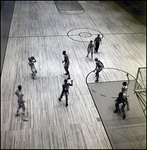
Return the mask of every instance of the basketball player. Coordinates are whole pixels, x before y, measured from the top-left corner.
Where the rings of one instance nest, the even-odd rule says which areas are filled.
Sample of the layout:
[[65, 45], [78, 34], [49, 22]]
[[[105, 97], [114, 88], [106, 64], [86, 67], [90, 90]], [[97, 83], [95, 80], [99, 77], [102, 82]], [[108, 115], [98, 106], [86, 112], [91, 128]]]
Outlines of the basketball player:
[[64, 60], [63, 59], [62, 64], [64, 62], [64, 68], [66, 72], [65, 75], [68, 75], [68, 78], [66, 79], [70, 79], [70, 74], [68, 70], [70, 62], [69, 61], [68, 54], [67, 56], [66, 51], [63, 51], [62, 53], [64, 56]]
[[28, 58], [29, 62], [30, 63], [28, 63], [31, 68], [32, 74], [31, 73], [33, 80], [36, 75], [37, 71], [34, 64], [36, 61], [36, 59], [32, 56]]
[[103, 63], [99, 60], [97, 59], [99, 58], [95, 58], [96, 66], [95, 70], [93, 72], [97, 71], [96, 72], [95, 75], [96, 79], [95, 82], [98, 82], [99, 75], [99, 71], [100, 73], [104, 67]]
[[95, 45], [95, 53], [98, 53], [99, 46], [101, 41], [100, 34], [98, 34], [98, 35], [95, 39], [94, 41]]
[[62, 92], [59, 98], [59, 100], [60, 102], [64, 94], [66, 98], [66, 108], [68, 105], [68, 100], [69, 90], [69, 86], [73, 86], [73, 80], [71, 80], [71, 83], [67, 83], [67, 78], [66, 80], [65, 78], [64, 83], [62, 86]]
[[23, 109], [23, 113], [21, 114], [25, 115], [25, 105], [24, 104], [25, 100], [24, 102], [22, 97], [24, 96], [21, 90], [22, 90], [22, 86], [20, 85], [19, 84], [18, 88], [15, 93], [16, 94], [18, 98], [17, 103], [18, 101], [18, 107], [16, 115], [16, 116], [20, 115], [18, 113], [21, 107]]
[[[123, 93], [123, 97], [126, 98], [127, 98], [127, 94], [128, 86], [130, 82], [128, 75], [128, 72], [127, 75], [126, 75], [128, 80], [128, 84], [125, 80], [122, 84], [123, 86], [122, 85], [121, 92]], [[127, 105], [127, 110], [129, 110], [129, 105], [128, 101], [126, 101]]]
[[92, 42], [92, 39], [88, 45], [87, 49], [87, 53], [88, 52], [86, 57], [88, 57], [89, 53], [91, 53], [91, 60], [93, 60], [93, 50], [94, 46]]
[[127, 104], [127, 98], [124, 98], [123, 96], [123, 92], [120, 92], [118, 95], [118, 97], [115, 101], [115, 107], [116, 107], [114, 111], [112, 112], [116, 113], [120, 112], [119, 105], [119, 104], [123, 104], [121, 106], [121, 108], [123, 114], [122, 118], [125, 119], [126, 117], [124, 109], [126, 104]]

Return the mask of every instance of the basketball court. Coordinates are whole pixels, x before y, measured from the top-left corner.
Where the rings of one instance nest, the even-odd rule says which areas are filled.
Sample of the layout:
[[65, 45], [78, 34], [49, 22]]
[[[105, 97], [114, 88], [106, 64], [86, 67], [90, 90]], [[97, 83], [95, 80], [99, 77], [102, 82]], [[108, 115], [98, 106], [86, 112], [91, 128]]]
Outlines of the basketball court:
[[[2, 61], [1, 72], [1, 149], [112, 149], [127, 148], [137, 149], [146, 148], [146, 87], [142, 87], [146, 84], [146, 72], [140, 68], [136, 77], [138, 67], [142, 66], [146, 66], [146, 27], [137, 20], [113, 1], [14, 1], [11, 3], [8, 1], [4, 1], [1, 23], [2, 23], [1, 46]], [[123, 121], [121, 114], [112, 113], [115, 108], [115, 100], [121, 89], [123, 81], [127, 81], [126, 75], [127, 71], [131, 80], [128, 91], [129, 98], [130, 110], [126, 112], [126, 117]], [[102, 40], [98, 53], [94, 53], [94, 58], [97, 58], [104, 63], [104, 68], [100, 74], [99, 82], [95, 84], [95, 73], [89, 72], [95, 68], [95, 61], [86, 57], [87, 51], [87, 47], [90, 41], [94, 39], [99, 33]], [[65, 108], [65, 97], [60, 103], [58, 99], [62, 90], [62, 85], [67, 77], [65, 74], [62, 51], [66, 51], [69, 57], [70, 63], [69, 69], [73, 85], [69, 90], [69, 105]], [[21, 114], [17, 117], [15, 117], [18, 105], [17, 98], [15, 94], [18, 85], [22, 85], [22, 91], [24, 98], [26, 108], [25, 119]], [[36, 80], [32, 80], [30, 67], [28, 64], [28, 57], [34, 56], [37, 61], [35, 65], [37, 72]]]

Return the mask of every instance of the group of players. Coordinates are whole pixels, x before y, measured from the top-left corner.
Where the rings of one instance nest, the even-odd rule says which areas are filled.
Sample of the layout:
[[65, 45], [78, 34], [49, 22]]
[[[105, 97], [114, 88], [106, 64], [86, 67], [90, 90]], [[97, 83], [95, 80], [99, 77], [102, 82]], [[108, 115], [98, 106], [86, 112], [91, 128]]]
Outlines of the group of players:
[[[18, 85], [18, 88], [15, 93], [16, 94], [18, 98], [17, 103], [18, 101], [18, 108], [15, 116], [19, 116], [19, 111], [22, 107], [23, 112], [22, 115], [25, 116], [25, 107], [24, 103], [25, 101], [23, 99], [24, 94], [22, 92], [22, 86], [20, 85]], [[30, 63], [28, 63], [31, 68], [32, 73], [31, 76], [32, 74], [32, 79], [36, 79], [35, 78], [37, 71], [35, 66], [34, 63], [37, 62], [35, 58], [32, 56], [28, 58], [29, 62]]]
[[[122, 110], [122, 115], [123, 113], [122, 118], [125, 119], [126, 117], [125, 111], [124, 109], [127, 104], [127, 110], [129, 110], [129, 105], [127, 97], [127, 92], [128, 86], [130, 82], [128, 77], [128, 73], [127, 72], [128, 83], [124, 81], [122, 84], [123, 86], [120, 93], [118, 95], [117, 99], [115, 101], [115, 108], [114, 113], [121, 113]], [[99, 35], [95, 38], [94, 43], [93, 45], [92, 41], [93, 43], [92, 39], [88, 45], [87, 50], [87, 56], [86, 56], [87, 58], [90, 52], [91, 54], [91, 60], [93, 60], [93, 49], [95, 50], [94, 52], [97, 53], [98, 51], [99, 45], [101, 41], [100, 34], [97, 34]], [[99, 60], [97, 59], [99, 58], [95, 58], [96, 66], [95, 71], [94, 69], [96, 79], [95, 82], [98, 82], [99, 75], [99, 71], [100, 73], [104, 67], [103, 63]], [[120, 103], [121, 105], [121, 110], [119, 107]]]
[[[61, 53], [64, 55], [64, 60], [61, 62], [64, 63], [64, 68], [66, 72], [65, 75], [68, 75], [68, 78], [64, 80], [64, 84], [62, 86], [62, 91], [60, 96], [58, 100], [61, 102], [63, 95], [65, 95], [66, 101], [66, 107], [68, 106], [68, 102], [69, 86], [73, 86], [73, 80], [71, 80], [71, 83], [68, 83], [68, 79], [70, 79], [70, 74], [68, 69], [70, 64], [68, 56], [65, 50]], [[117, 99], [116, 100], [116, 105], [115, 103], [116, 108], [115, 113], [120, 112], [119, 105], [120, 104], [122, 103], [123, 104], [121, 108], [121, 109], [123, 113], [123, 118], [124, 120], [126, 116], [125, 113], [124, 108], [127, 103], [128, 108], [129, 108], [127, 100], [126, 92], [127, 90], [127, 85], [128, 85], [125, 81], [123, 84], [124, 86], [119, 94]], [[21, 107], [23, 109], [23, 113], [21, 114], [25, 115], [25, 107], [24, 102], [22, 96], [23, 98], [22, 90], [21, 92], [22, 87], [23, 86], [19, 85], [17, 91], [15, 93], [18, 97], [18, 107], [17, 111], [16, 116], [20, 115], [18, 114]], [[100, 35], [98, 34], [94, 41], [95, 43], [95, 47], [92, 43], [92, 41], [89, 42], [87, 50], [88, 51], [87, 58], [88, 56], [88, 55], [91, 51], [91, 59], [93, 59], [93, 52], [93, 48], [95, 48], [95, 53], [99, 52], [98, 51], [99, 45], [101, 41]], [[101, 72], [104, 67], [103, 63], [97, 58], [94, 59], [95, 60], [96, 66], [93, 72], [95, 72], [95, 76], [96, 78], [95, 82], [98, 82], [99, 80], [99, 72]], [[37, 62], [35, 58], [32, 56], [28, 58], [29, 62], [28, 63], [31, 69], [32, 73], [32, 79], [36, 79], [35, 78], [37, 72], [36, 68], [34, 64], [35, 63]]]
[[[115, 110], [112, 112], [117, 113], [119, 113], [119, 115], [122, 111], [122, 118], [125, 119], [126, 117], [125, 110], [124, 109], [127, 104], [127, 110], [131, 109], [129, 108], [128, 97], [127, 99], [128, 95], [127, 94], [128, 86], [130, 82], [128, 75], [128, 74], [127, 72], [128, 84], [125, 80], [122, 84], [123, 86], [122, 85], [121, 92], [119, 92], [117, 99], [115, 101]], [[121, 104], [121, 110], [119, 106], [119, 105]]]

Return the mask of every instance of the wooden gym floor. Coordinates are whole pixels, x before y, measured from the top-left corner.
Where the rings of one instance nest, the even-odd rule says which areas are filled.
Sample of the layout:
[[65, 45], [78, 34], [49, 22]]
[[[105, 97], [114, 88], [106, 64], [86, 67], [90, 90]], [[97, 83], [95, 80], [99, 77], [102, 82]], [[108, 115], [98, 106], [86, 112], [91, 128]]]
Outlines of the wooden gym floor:
[[[79, 1], [80, 5], [82, 6], [83, 10], [68, 11], [64, 10], [59, 12], [55, 5], [54, 1], [15, 1], [14, 9], [10, 29], [1, 78], [1, 148], [4, 149], [56, 149], [68, 149], [72, 148], [79, 149], [111, 149], [113, 148], [104, 127], [91, 95], [88, 89], [85, 79], [88, 73], [95, 68], [95, 62], [86, 57], [87, 51], [87, 46], [90, 40], [94, 40], [99, 32], [103, 38], [97, 55], [94, 52], [94, 58], [97, 57], [103, 62], [106, 68], [118, 68], [127, 72], [135, 77], [137, 72], [138, 68], [146, 66], [146, 27], [139, 22], [129, 14], [112, 1]], [[65, 98], [60, 102], [57, 100], [61, 93], [63, 81], [66, 77], [62, 62], [63, 58], [62, 51], [66, 50], [70, 60], [69, 70], [73, 81], [73, 86], [69, 90], [69, 106], [65, 108]], [[21, 83], [26, 107], [26, 115], [30, 119], [27, 122], [23, 121], [21, 116], [15, 117], [17, 106], [17, 98], [14, 92]], [[28, 65], [28, 56], [33, 56], [37, 59], [36, 67], [38, 72], [35, 80], [31, 80], [31, 71]], [[115, 82], [122, 78], [115, 71], [113, 74], [108, 72], [101, 77], [101, 81], [107, 81], [111, 78], [115, 78]], [[71, 6], [69, 1], [69, 6]]]

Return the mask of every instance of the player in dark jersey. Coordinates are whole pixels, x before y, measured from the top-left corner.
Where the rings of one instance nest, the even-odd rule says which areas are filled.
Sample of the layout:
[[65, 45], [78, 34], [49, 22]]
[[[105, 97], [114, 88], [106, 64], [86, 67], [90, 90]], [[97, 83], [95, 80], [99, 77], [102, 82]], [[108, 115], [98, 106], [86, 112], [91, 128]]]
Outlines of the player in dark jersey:
[[18, 107], [16, 115], [16, 116], [20, 115], [18, 113], [21, 107], [23, 110], [23, 115], [25, 115], [25, 105], [24, 104], [25, 100], [24, 102], [22, 97], [24, 96], [21, 90], [22, 88], [21, 84], [20, 86], [19, 84], [18, 88], [15, 93], [16, 94], [18, 98], [17, 103], [18, 101]]
[[95, 39], [94, 41], [95, 45], [95, 53], [98, 53], [99, 46], [101, 41], [100, 34], [98, 34], [98, 35]]
[[62, 64], [64, 62], [64, 68], [66, 72], [65, 75], [68, 75], [68, 78], [66, 79], [70, 79], [70, 74], [68, 69], [69, 67], [70, 62], [69, 61], [68, 54], [67, 56], [66, 51], [63, 51], [62, 53], [64, 56], [64, 60], [63, 59]]
[[95, 71], [94, 69], [94, 73], [96, 71], [95, 75], [96, 79], [95, 82], [98, 82], [99, 74], [100, 70], [101, 72], [104, 67], [103, 63], [99, 60], [97, 59], [99, 58], [95, 58], [96, 66]]
[[31, 68], [32, 74], [31, 73], [33, 80], [35, 77], [37, 72], [36, 68], [34, 64], [36, 61], [36, 59], [32, 56], [28, 58], [29, 62], [30, 63], [28, 63]]
[[65, 78], [64, 83], [62, 86], [62, 92], [59, 98], [59, 100], [60, 102], [64, 94], [66, 98], [66, 108], [68, 105], [68, 100], [69, 90], [69, 86], [73, 86], [73, 80], [71, 80], [71, 83], [67, 83], [67, 80]]
[[127, 97], [125, 97], [123, 96], [123, 92], [120, 92], [118, 95], [118, 97], [115, 101], [115, 110], [112, 112], [116, 113], [120, 112], [119, 104], [123, 104], [121, 106], [121, 110], [123, 114], [123, 117], [121, 118], [125, 119], [126, 117], [124, 109], [127, 103]]

